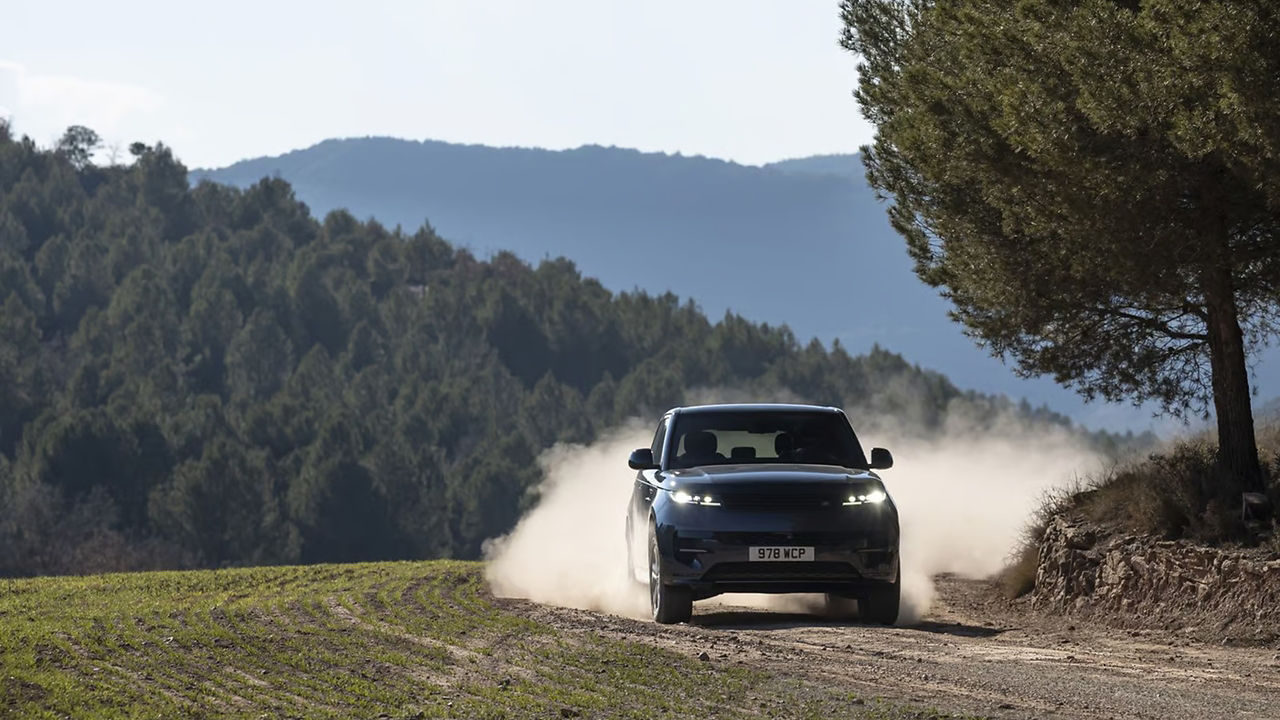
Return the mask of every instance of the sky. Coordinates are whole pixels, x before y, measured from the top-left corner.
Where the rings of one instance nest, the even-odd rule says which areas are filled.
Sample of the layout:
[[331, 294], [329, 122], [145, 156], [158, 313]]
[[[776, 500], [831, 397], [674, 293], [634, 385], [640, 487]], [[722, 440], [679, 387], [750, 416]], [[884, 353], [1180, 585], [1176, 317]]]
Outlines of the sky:
[[306, 2], [224, 0], [214, 3], [132, 0], [69, 2], [34, 0], [7, 4], [0, 30], [0, 116], [42, 145], [49, 146], [73, 123], [94, 128], [122, 161], [131, 142], [165, 142], [189, 168], [223, 167], [239, 160], [304, 148], [328, 138], [376, 135], [480, 144], [562, 149], [594, 144], [715, 157], [752, 165], [818, 154], [854, 152], [874, 136], [851, 95], [857, 81], [856, 58], [839, 46], [839, 0], [458, 0]]
[[0, 30], [0, 116], [8, 116], [15, 130], [49, 146], [71, 124], [87, 125], [121, 150], [134, 141], [168, 143], [189, 167], [220, 167], [248, 157], [279, 154], [332, 137], [378, 135], [494, 145], [561, 149], [593, 144], [716, 157], [751, 165], [807, 155], [855, 151], [873, 135], [851, 96], [856, 83], [856, 58], [839, 47], [839, 0], [721, 0], [621, 2], [610, 0], [453, 0], [337, 2], [45, 2], [13, 3]]

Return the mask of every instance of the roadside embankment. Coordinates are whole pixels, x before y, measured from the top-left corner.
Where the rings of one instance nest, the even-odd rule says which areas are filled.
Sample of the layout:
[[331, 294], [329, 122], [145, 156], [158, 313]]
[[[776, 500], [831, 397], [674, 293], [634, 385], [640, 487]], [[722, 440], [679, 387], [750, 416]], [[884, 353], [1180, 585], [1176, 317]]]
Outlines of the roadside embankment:
[[1166, 541], [1148, 536], [1125, 533], [1066, 514], [1051, 518], [1041, 539], [1033, 600], [1034, 608], [1099, 618], [1123, 627], [1182, 631], [1192, 637], [1226, 643], [1270, 642], [1280, 638], [1280, 555], [1260, 549], [1227, 549], [1202, 546], [1188, 541]]

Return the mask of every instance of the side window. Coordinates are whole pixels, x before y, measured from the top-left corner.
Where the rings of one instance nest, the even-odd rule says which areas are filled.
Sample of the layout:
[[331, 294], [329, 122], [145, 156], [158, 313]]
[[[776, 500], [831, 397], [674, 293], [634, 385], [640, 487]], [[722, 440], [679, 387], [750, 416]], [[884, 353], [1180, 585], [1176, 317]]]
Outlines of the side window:
[[662, 459], [661, 455], [667, 428], [667, 420], [664, 419], [659, 425], [656, 432], [651, 446], [654, 462], [660, 464]]

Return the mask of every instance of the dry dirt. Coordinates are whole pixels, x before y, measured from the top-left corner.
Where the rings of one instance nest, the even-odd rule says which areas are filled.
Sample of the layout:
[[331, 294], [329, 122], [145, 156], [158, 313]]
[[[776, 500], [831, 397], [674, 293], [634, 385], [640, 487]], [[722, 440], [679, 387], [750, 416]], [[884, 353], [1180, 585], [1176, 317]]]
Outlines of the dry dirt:
[[706, 653], [707, 662], [746, 665], [820, 685], [844, 688], [865, 698], [877, 698], [987, 717], [1014, 718], [1280, 718], [1280, 646], [1241, 647], [1201, 642], [1170, 632], [1126, 630], [1072, 618], [1034, 614], [1021, 605], [999, 601], [987, 582], [937, 577], [938, 596], [931, 611], [915, 626], [886, 628], [825, 619], [817, 615], [785, 614], [698, 602], [692, 623], [668, 627], [599, 613], [546, 606], [516, 599], [497, 602], [569, 633], [588, 633], [650, 643], [696, 657]]

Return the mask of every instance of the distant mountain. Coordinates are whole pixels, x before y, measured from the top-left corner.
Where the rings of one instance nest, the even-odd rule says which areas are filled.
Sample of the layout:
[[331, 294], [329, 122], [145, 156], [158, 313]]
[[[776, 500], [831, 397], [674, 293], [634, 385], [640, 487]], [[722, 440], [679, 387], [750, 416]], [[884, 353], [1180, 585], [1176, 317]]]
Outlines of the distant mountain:
[[[1150, 426], [1150, 412], [1125, 406], [1088, 405], [1048, 379], [1020, 380], [1008, 366], [982, 352], [947, 316], [948, 304], [915, 277], [903, 242], [888, 225], [884, 208], [867, 185], [857, 155], [834, 155], [788, 160], [757, 168], [699, 156], [665, 155], [596, 145], [561, 151], [411, 141], [387, 138], [335, 139], [279, 156], [250, 159], [222, 169], [193, 171], [192, 177], [245, 187], [268, 175], [285, 178], [318, 215], [337, 208], [411, 229], [428, 220], [441, 235], [482, 255], [508, 249], [529, 260], [565, 255], [611, 290], [671, 291], [697, 301], [713, 318], [730, 309], [754, 320], [788, 325], [802, 338], [838, 339], [856, 353], [878, 344], [949, 376], [958, 385], [1046, 404], [1094, 427], [1144, 429]], [[1268, 396], [1278, 394], [1278, 363], [1269, 363], [1261, 383]]]
[[816, 175], [828, 175], [860, 181], [864, 175], [864, 168], [858, 154], [829, 154], [784, 160], [764, 165], [768, 169], [774, 169], [789, 173]]

